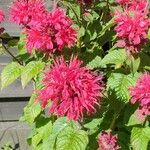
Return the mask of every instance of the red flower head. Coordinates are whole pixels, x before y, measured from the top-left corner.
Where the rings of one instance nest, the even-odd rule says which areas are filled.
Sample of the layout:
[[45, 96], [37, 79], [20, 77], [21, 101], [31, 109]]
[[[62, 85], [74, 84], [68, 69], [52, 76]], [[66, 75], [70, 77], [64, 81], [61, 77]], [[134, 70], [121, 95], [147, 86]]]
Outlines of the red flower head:
[[130, 1], [128, 0], [116, 0], [117, 3], [124, 5], [128, 3]]
[[34, 20], [29, 24], [33, 24], [31, 28], [27, 30], [27, 46], [29, 53], [32, 53], [33, 48], [34, 49], [38, 49], [41, 51], [49, 52], [53, 52], [56, 50], [60, 50], [60, 51], [66, 46], [70, 47], [74, 45], [76, 41], [76, 37], [77, 35], [75, 29], [72, 27], [73, 23], [71, 19], [67, 16], [66, 15], [64, 10], [60, 8], [56, 8], [51, 12], [46, 14], [41, 20], [40, 18], [34, 21]]
[[127, 9], [134, 10], [135, 12], [135, 10], [143, 12], [145, 10], [148, 3], [148, 1], [146, 0], [116, 0], [116, 2], [120, 4], [126, 8]]
[[98, 142], [99, 146], [99, 150], [119, 150], [120, 148], [117, 143], [118, 138], [117, 135], [112, 135], [110, 131], [105, 132], [104, 130], [99, 136]]
[[15, 0], [12, 6], [11, 5], [10, 16], [10, 21], [15, 22], [17, 24], [21, 25], [28, 26], [30, 22], [34, 19], [34, 20], [38, 18], [38, 19], [40, 18], [42, 19], [43, 14], [47, 13], [46, 12], [46, 9], [44, 5], [44, 1], [42, 0]]
[[[3, 11], [1, 9], [0, 11], [0, 23], [3, 21], [5, 16]], [[4, 32], [5, 29], [0, 27], [0, 34]]]
[[132, 97], [131, 99], [131, 103], [133, 104], [137, 102], [139, 102], [139, 108], [140, 112], [144, 115], [150, 115], [150, 75], [147, 73], [146, 73], [142, 75], [138, 80], [135, 86], [134, 86], [130, 88], [130, 92]]
[[116, 24], [115, 30], [117, 33], [117, 37], [118, 35], [119, 40], [117, 44], [118, 47], [125, 47], [129, 52], [133, 53], [137, 53], [139, 52], [142, 45], [147, 42], [147, 32], [150, 24], [150, 20], [144, 15], [139, 11], [133, 11], [127, 10], [123, 12], [118, 12], [116, 13], [116, 17], [115, 21], [117, 25]]
[[0, 12], [0, 23], [4, 20], [4, 16], [5, 16], [3, 11], [1, 9]]
[[71, 57], [70, 63], [69, 61], [67, 64], [63, 58], [57, 59], [54, 63], [54, 64], [50, 70], [45, 71], [43, 80], [44, 88], [41, 90], [37, 91], [38, 97], [43, 107], [45, 107], [50, 100], [52, 104], [50, 108], [50, 112], [56, 115], [61, 116], [66, 116], [70, 119], [77, 120], [82, 119], [84, 113], [91, 114], [95, 112], [96, 111], [95, 106], [95, 105], [99, 105], [99, 99], [102, 95], [101, 92], [103, 88], [102, 82], [102, 78], [101, 76], [97, 77], [93, 75], [89, 69], [85, 67], [81, 67], [82, 63], [81, 61], [76, 58]]

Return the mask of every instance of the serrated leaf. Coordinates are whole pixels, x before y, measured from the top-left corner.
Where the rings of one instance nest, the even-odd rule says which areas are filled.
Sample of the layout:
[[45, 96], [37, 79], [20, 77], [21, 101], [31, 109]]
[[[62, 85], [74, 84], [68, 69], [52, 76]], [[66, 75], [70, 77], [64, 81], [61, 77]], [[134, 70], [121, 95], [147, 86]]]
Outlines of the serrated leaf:
[[127, 122], [127, 126], [131, 126], [141, 124], [143, 124], [146, 118], [146, 116], [142, 114], [144, 113], [138, 109], [130, 116], [128, 123]]
[[87, 130], [88, 128], [88, 132], [90, 132], [87, 134], [91, 134], [90, 135], [94, 133], [99, 129], [99, 125], [102, 123], [103, 119], [104, 118], [96, 118], [92, 119], [92, 121], [87, 123], [83, 125]]
[[132, 129], [131, 136], [131, 145], [133, 149], [134, 150], [147, 150], [148, 148], [148, 143], [150, 140], [150, 127], [142, 128], [135, 127]]
[[25, 41], [26, 37], [26, 34], [20, 34], [20, 37], [17, 47], [19, 51], [19, 54], [25, 54], [27, 52], [26, 47], [26, 39]]
[[24, 109], [24, 114], [20, 119], [20, 121], [25, 121], [29, 124], [31, 125], [34, 121], [37, 116], [41, 113], [42, 109], [39, 103], [35, 101], [36, 96], [37, 95], [33, 94], [32, 95], [28, 103], [28, 104]]
[[48, 139], [43, 142], [43, 149], [49, 148], [51, 150], [56, 150], [56, 144], [58, 137], [61, 132], [67, 128], [71, 128], [73, 130], [77, 130], [77, 127], [75, 123], [71, 121], [68, 121], [66, 117], [60, 117], [62, 118], [58, 118], [54, 123], [53, 126], [52, 133], [49, 137]]
[[38, 134], [35, 134], [32, 138], [32, 146], [35, 148], [38, 146], [41, 141], [47, 139], [51, 133], [52, 131], [52, 125], [51, 121], [46, 122], [48, 123], [42, 125], [41, 127], [36, 129], [37, 133]]
[[56, 145], [56, 150], [85, 150], [88, 143], [88, 137], [85, 131], [81, 130], [71, 129], [73, 128], [68, 127], [66, 128], [58, 135]]
[[58, 118], [54, 123], [53, 128], [53, 133], [57, 134], [62, 130], [68, 125], [67, 120], [67, 118], [65, 117], [60, 117], [62, 118]]
[[123, 64], [127, 57], [126, 53], [124, 49], [118, 49], [120, 50], [115, 50], [111, 51], [102, 59], [101, 64], [102, 65], [113, 64], [118, 65], [119, 64]]
[[1, 89], [2, 89], [8, 86], [9, 85], [18, 78], [21, 74], [21, 67], [17, 62], [13, 62], [4, 67], [3, 71], [2, 69], [1, 78]]
[[150, 39], [150, 27], [148, 30], [148, 34], [147, 35], [148, 39]]
[[128, 102], [130, 98], [129, 89], [129, 87], [135, 84], [137, 77], [137, 75], [133, 76], [132, 74], [127, 75], [119, 73], [112, 73], [110, 77], [108, 79], [107, 85], [107, 89], [108, 91], [113, 93], [114, 91], [116, 95], [118, 99], [119, 99], [124, 102]]
[[39, 115], [41, 111], [41, 107], [39, 103], [36, 102], [34, 103], [30, 106], [28, 108], [28, 106], [24, 108], [24, 117], [25, 121], [29, 123], [30, 124], [32, 124], [37, 116]]
[[102, 60], [100, 56], [96, 56], [92, 61], [87, 64], [87, 66], [91, 68], [92, 69], [99, 68], [101, 65], [101, 60]]
[[110, 28], [114, 26], [115, 22], [114, 24], [114, 18], [112, 18], [109, 22], [104, 25], [106, 26], [103, 26], [103, 28], [99, 34], [98, 38], [99, 37], [100, 37], [104, 35], [106, 31], [110, 29]]
[[85, 34], [85, 28], [82, 26], [79, 31], [79, 38], [84, 36]]
[[22, 87], [24, 88], [28, 83], [29, 81], [30, 83], [30, 80], [38, 75], [43, 69], [45, 65], [45, 63], [40, 61], [32, 61], [28, 63], [22, 70], [21, 77]]

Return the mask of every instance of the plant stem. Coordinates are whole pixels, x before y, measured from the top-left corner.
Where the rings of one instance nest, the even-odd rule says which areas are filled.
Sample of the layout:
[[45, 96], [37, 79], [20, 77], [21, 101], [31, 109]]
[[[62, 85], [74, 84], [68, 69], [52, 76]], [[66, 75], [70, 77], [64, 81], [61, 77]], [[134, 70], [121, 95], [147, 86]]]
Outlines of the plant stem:
[[21, 65], [23, 65], [23, 63], [16, 58], [8, 49], [2, 42], [2, 45], [6, 52], [16, 61]]
[[113, 130], [114, 128], [115, 123], [118, 115], [117, 114], [116, 112], [113, 117], [113, 119], [111, 123], [110, 128], [111, 129]]

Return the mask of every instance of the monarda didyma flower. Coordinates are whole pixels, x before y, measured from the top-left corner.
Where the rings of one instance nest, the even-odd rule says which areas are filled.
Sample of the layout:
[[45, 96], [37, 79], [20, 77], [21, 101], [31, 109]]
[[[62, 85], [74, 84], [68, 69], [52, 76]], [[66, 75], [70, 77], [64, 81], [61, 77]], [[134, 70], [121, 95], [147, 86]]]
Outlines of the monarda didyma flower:
[[10, 20], [11, 22], [15, 22], [17, 24], [22, 25], [27, 27], [31, 21], [38, 19], [43, 17], [43, 13], [44, 14], [46, 13], [46, 9], [44, 5], [44, 0], [15, 0], [12, 5], [10, 11]]
[[71, 19], [67, 16], [65, 11], [62, 9], [55, 6], [53, 10], [49, 12], [44, 5], [44, 0], [15, 0], [11, 8], [10, 19], [12, 21], [20, 25], [23, 25], [24, 30], [27, 35], [26, 40], [26, 45], [29, 53], [32, 53], [33, 49], [42, 52], [51, 53], [56, 51], [56, 50], [60, 51], [65, 47], [69, 47], [69, 49], [72, 45], [73, 47], [76, 42], [77, 36], [76, 30], [72, 27], [73, 23]]
[[115, 30], [117, 33], [118, 38], [117, 45], [119, 47], [126, 48], [129, 52], [133, 54], [133, 53], [137, 53], [141, 50], [141, 46], [146, 43], [148, 39], [147, 37], [147, 33], [150, 25], [150, 21], [149, 18], [148, 18], [139, 11], [133, 11], [127, 10], [123, 12], [117, 12], [115, 17], [115, 21], [117, 25], [116, 24]]
[[5, 16], [3, 11], [1, 9], [0, 12], [0, 23], [4, 20], [4, 16]]
[[[0, 11], [0, 24], [3, 20], [4, 22], [4, 17], [5, 17], [4, 13], [1, 9]], [[0, 26], [0, 34], [4, 32], [5, 29], [3, 27], [1, 28]]]
[[95, 106], [99, 105], [102, 94], [103, 87], [102, 80], [102, 76], [95, 76], [89, 69], [85, 67], [81, 67], [82, 63], [82, 62], [75, 57], [71, 58], [70, 62], [66, 63], [64, 59], [65, 58], [60, 57], [62, 58], [56, 60], [53, 65], [51, 69], [47, 68], [44, 74], [43, 82], [44, 88], [41, 90], [37, 91], [38, 98], [44, 108], [50, 100], [51, 102], [50, 113], [51, 113], [58, 116], [67, 116], [69, 119], [78, 120], [82, 119], [84, 113], [90, 115], [96, 112]]
[[118, 144], [117, 145], [118, 136], [116, 135], [112, 135], [111, 131], [102, 131], [99, 136], [98, 141], [99, 146], [99, 150], [119, 150], [120, 148]]
[[72, 46], [76, 43], [76, 40], [77, 34], [74, 28], [72, 27], [73, 23], [71, 19], [66, 15], [64, 10], [60, 8], [57, 8], [52, 11], [53, 12], [46, 13], [48, 14], [41, 19], [35, 21], [37, 22], [33, 25], [33, 23], [34, 19], [32, 22], [32, 26], [31, 28], [27, 30], [27, 46], [29, 53], [32, 53], [33, 48], [34, 49], [38, 49], [39, 51], [43, 51], [49, 53], [56, 51], [56, 50], [61, 51], [65, 46], [70, 48]]
[[150, 115], [150, 75], [147, 73], [146, 73], [142, 75], [138, 80], [135, 86], [134, 86], [129, 89], [131, 94], [131, 103], [134, 104], [137, 102], [139, 102], [139, 112], [144, 116]]

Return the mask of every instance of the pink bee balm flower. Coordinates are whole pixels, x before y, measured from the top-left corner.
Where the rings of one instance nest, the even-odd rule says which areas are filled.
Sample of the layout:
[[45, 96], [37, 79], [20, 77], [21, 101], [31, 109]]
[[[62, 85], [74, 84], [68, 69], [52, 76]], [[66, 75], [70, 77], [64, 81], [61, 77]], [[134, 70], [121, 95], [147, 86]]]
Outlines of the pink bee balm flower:
[[141, 46], [147, 42], [147, 32], [150, 24], [150, 20], [142, 13], [138, 11], [130, 11], [126, 10], [125, 12], [118, 12], [116, 13], [116, 17], [115, 21], [117, 25], [116, 24], [115, 30], [119, 39], [118, 43], [117, 41], [117, 46], [120, 47], [125, 47], [129, 52], [134, 53], [138, 53], [140, 50]]
[[102, 131], [104, 132], [100, 133], [98, 141], [99, 146], [99, 150], [119, 150], [120, 148], [118, 144], [117, 143], [118, 138], [117, 135], [112, 135], [110, 131]]
[[5, 16], [3, 11], [1, 9], [0, 12], [0, 23], [4, 20], [4, 16]]
[[[5, 16], [3, 11], [1, 9], [0, 11], [0, 23], [3, 21]], [[0, 34], [4, 32], [5, 29], [2, 27], [0, 27]]]
[[47, 71], [45, 71], [43, 80], [44, 88], [41, 90], [37, 91], [38, 97], [39, 100], [44, 108], [50, 100], [52, 103], [50, 109], [50, 113], [54, 114], [58, 116], [66, 116], [70, 119], [77, 120], [82, 119], [84, 113], [89, 114], [96, 112], [95, 105], [99, 105], [99, 101], [102, 95], [101, 93], [103, 88], [102, 82], [102, 78], [101, 76], [95, 77], [89, 69], [85, 67], [81, 67], [82, 63], [82, 62], [75, 57], [76, 58], [71, 58], [70, 62], [66, 63], [63, 57], [59, 58], [61, 59], [57, 59], [51, 69], [47, 68]]
[[141, 12], [145, 11], [146, 7], [147, 7], [148, 1], [146, 0], [117, 0], [115, 1], [125, 7], [125, 9], [133, 10], [136, 11], [134, 10], [138, 11], [142, 11]]
[[133, 104], [137, 102], [139, 102], [139, 108], [140, 112], [144, 115], [150, 115], [150, 75], [147, 73], [146, 73], [142, 75], [138, 80], [135, 86], [134, 86], [130, 88], [130, 92], [132, 97], [131, 99], [131, 103]]
[[57, 50], [61, 51], [65, 46], [70, 47], [74, 45], [75, 44], [77, 35], [75, 29], [72, 27], [73, 23], [69, 17], [67, 17], [64, 10], [60, 8], [56, 8], [41, 19], [36, 19], [35, 24], [32, 20], [32, 26], [31, 28], [27, 30], [27, 46], [29, 53], [32, 53], [33, 48], [34, 49], [38, 49], [42, 51], [49, 52], [53, 52], [56, 50]]
[[123, 5], [127, 4], [130, 0], [116, 0], [116, 2]]
[[42, 0], [15, 0], [11, 7], [10, 14], [10, 21], [15, 22], [17, 24], [21, 25], [28, 26], [29, 22], [36, 18], [42, 18], [44, 12], [45, 15], [46, 11], [44, 4], [44, 1]]

